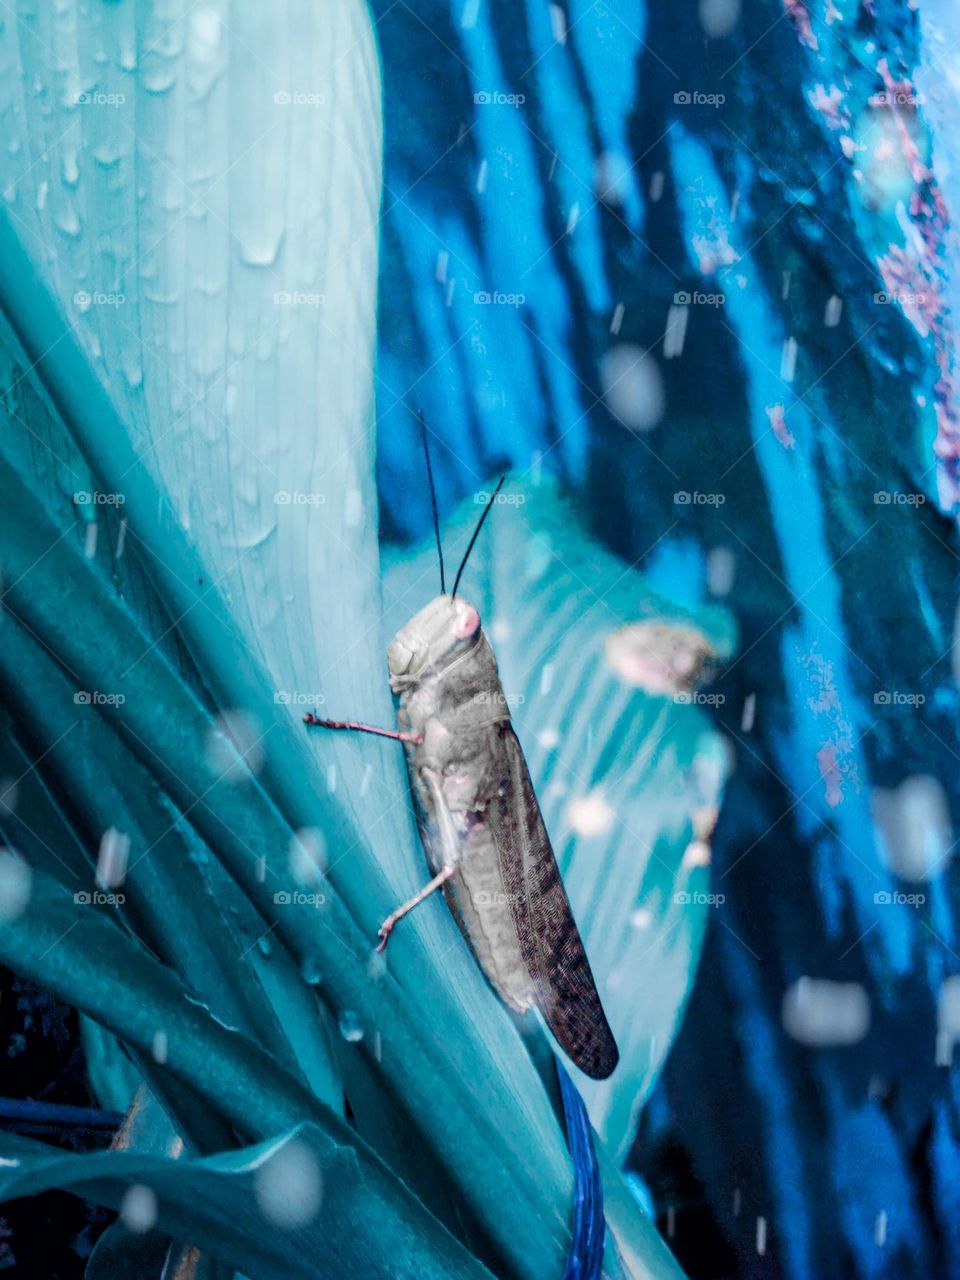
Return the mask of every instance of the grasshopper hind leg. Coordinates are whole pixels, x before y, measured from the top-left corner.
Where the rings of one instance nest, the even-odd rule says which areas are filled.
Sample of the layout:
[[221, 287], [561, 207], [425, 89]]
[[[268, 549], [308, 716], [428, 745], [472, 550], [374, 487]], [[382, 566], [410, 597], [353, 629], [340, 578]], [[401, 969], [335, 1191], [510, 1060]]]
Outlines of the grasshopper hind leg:
[[398, 921], [411, 911], [450, 879], [454, 875], [455, 867], [446, 864], [437, 875], [419, 892], [399, 907], [386, 918], [378, 931], [378, 936], [380, 940], [376, 949], [378, 953], [382, 953], [385, 949], [391, 933]]

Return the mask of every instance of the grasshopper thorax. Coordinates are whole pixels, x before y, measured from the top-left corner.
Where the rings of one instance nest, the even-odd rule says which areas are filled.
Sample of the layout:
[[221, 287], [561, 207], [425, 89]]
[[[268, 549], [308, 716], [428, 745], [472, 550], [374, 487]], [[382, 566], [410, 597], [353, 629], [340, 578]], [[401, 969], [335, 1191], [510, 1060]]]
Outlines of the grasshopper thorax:
[[395, 692], [416, 683], [429, 674], [438, 674], [469, 649], [477, 645], [481, 632], [480, 616], [476, 608], [460, 597], [442, 594], [431, 601], [397, 632], [387, 651], [390, 684]]

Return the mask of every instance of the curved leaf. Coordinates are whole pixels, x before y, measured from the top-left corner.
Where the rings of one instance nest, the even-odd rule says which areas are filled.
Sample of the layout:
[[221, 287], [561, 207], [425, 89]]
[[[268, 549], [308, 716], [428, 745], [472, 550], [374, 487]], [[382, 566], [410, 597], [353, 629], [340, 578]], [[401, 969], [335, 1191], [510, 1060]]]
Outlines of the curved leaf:
[[[60, 1186], [119, 1209], [131, 1186], [149, 1188], [156, 1197], [156, 1226], [161, 1232], [191, 1243], [256, 1280], [340, 1280], [346, 1275], [376, 1279], [444, 1280], [453, 1275], [469, 1280], [491, 1280], [491, 1275], [419, 1204], [365, 1164], [350, 1146], [339, 1145], [313, 1125], [299, 1125], [279, 1138], [226, 1154], [177, 1162], [123, 1152], [99, 1152], [77, 1157], [22, 1138], [4, 1137], [0, 1169], [0, 1198], [9, 1199]], [[316, 1203], [297, 1204], [296, 1172], [314, 1164], [320, 1175]], [[289, 1198], [308, 1220], [287, 1225], [275, 1204], [286, 1185]]]
[[[505, 692], [621, 1056], [621, 1064], [609, 1081], [595, 1082], [573, 1070], [599, 1134], [622, 1160], [632, 1142], [638, 1110], [662, 1066], [693, 979], [708, 911], [708, 843], [726, 770], [724, 747], [689, 686], [670, 671], [671, 648], [697, 644], [720, 660], [733, 649], [732, 625], [720, 609], [692, 614], [658, 597], [631, 571], [583, 532], [574, 508], [559, 497], [553, 481], [510, 477], [463, 574], [461, 593], [479, 608], [495, 651]], [[400, 627], [431, 594], [436, 552], [430, 544], [410, 560], [398, 557], [389, 571], [388, 632]], [[447, 563], [458, 564], [489, 495], [482, 493], [454, 516], [442, 534]], [[641, 664], [627, 664], [609, 650], [611, 637], [640, 622], [656, 625]]]

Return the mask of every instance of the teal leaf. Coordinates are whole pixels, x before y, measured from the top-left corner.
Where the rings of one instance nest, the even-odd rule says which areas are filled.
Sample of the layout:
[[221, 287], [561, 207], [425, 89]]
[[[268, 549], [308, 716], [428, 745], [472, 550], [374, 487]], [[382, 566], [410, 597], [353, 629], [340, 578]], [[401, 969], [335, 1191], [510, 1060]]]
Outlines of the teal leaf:
[[[683, 674], [685, 658], [700, 648], [719, 664], [734, 647], [732, 625], [722, 609], [686, 610], [650, 592], [639, 574], [608, 553], [582, 528], [573, 503], [562, 500], [552, 480], [510, 477], [464, 572], [460, 592], [479, 609], [495, 652], [511, 716], [524, 749], [553, 844], [621, 1055], [621, 1064], [609, 1081], [597, 1082], [572, 1069], [598, 1132], [618, 1158], [624, 1158], [635, 1133], [637, 1114], [664, 1061], [694, 977], [709, 906], [708, 843], [694, 827], [712, 829], [727, 767], [724, 745]], [[431, 542], [412, 558], [396, 557], [387, 574], [387, 633], [395, 631], [436, 592], [436, 552]], [[442, 533], [447, 564], [458, 565], [489, 494], [460, 508]], [[646, 649], [632, 665], [610, 652], [610, 639], [638, 622], [648, 624]]]
[[[379, 66], [368, 11], [351, 0], [331, 15], [304, 0], [283, 0], [269, 9], [228, 5], [229, 23], [209, 9], [94, 4], [90, 29], [41, 6], [2, 27], [6, 144], [0, 155], [0, 472], [6, 529], [0, 683], [14, 701], [9, 751], [31, 773], [29, 806], [1, 824], [33, 868], [30, 903], [0, 931], [0, 957], [75, 1005], [129, 1050], [164, 1119], [147, 1135], [159, 1144], [175, 1128], [186, 1150], [177, 1162], [143, 1149], [78, 1157], [20, 1148], [0, 1195], [65, 1184], [112, 1205], [135, 1176], [161, 1197], [160, 1229], [234, 1265], [285, 1275], [395, 1270], [400, 1251], [412, 1258], [411, 1274], [482, 1274], [486, 1259], [510, 1276], [558, 1274], [569, 1244], [571, 1175], [559, 1121], [515, 1026], [482, 980], [442, 904], [431, 904], [379, 969], [370, 965], [379, 920], [423, 878], [401, 758], [392, 745], [309, 738], [299, 720], [304, 702], [387, 724], [392, 716], [380, 638], [380, 578], [371, 422], [380, 162]], [[250, 1165], [236, 1142], [261, 1143], [256, 1163], [300, 1131], [322, 1155], [333, 1223], [293, 1250], [253, 1229]], [[124, 827], [134, 855], [122, 905], [76, 902], [109, 825]], [[657, 1276], [676, 1272], [651, 1227], [608, 1195], [613, 1233]], [[321, 904], [296, 900], [291, 850], [306, 829], [319, 833], [327, 852]], [[344, 1091], [357, 1123], [345, 1121]]]
[[[59, 1186], [121, 1210], [132, 1187], [154, 1212], [157, 1231], [190, 1243], [255, 1280], [341, 1280], [345, 1276], [392, 1276], [442, 1280], [455, 1275], [466, 1280], [491, 1280], [491, 1274], [394, 1181], [372, 1170], [350, 1146], [339, 1145], [314, 1126], [305, 1123], [275, 1139], [236, 1151], [193, 1160], [172, 1161], [124, 1152], [99, 1152], [81, 1156], [53, 1149], [27, 1139], [4, 1136], [0, 1168], [0, 1199], [12, 1199]], [[104, 1272], [104, 1280], [125, 1275], [121, 1268], [131, 1254], [119, 1234], [112, 1239], [116, 1270]], [[315, 1179], [305, 1179], [304, 1169], [315, 1168]]]

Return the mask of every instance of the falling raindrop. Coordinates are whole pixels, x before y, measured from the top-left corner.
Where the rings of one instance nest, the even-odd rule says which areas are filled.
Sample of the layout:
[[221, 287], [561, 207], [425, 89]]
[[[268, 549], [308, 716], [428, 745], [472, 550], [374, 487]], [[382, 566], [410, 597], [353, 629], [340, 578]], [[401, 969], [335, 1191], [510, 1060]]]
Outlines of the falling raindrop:
[[104, 833], [100, 841], [96, 873], [96, 883], [100, 888], [108, 890], [114, 889], [123, 884], [126, 875], [130, 848], [130, 837], [110, 826]]
[[549, 9], [551, 26], [554, 38], [556, 42], [562, 45], [566, 43], [567, 35], [567, 25], [566, 16], [563, 8], [559, 4], [551, 3]]
[[58, 211], [54, 217], [54, 222], [58, 229], [70, 238], [75, 238], [80, 234], [81, 226], [80, 220], [75, 208], [71, 205], [68, 205]]
[[322, 1176], [318, 1160], [312, 1149], [303, 1141], [295, 1138], [286, 1142], [272, 1153], [265, 1162], [256, 1169], [254, 1177], [254, 1192], [260, 1212], [272, 1225], [286, 1229], [299, 1229], [314, 1219], [320, 1208], [322, 1197]]
[[935, 778], [924, 774], [907, 778], [898, 788], [873, 787], [871, 798], [871, 807], [879, 838], [881, 853], [888, 868], [898, 877], [913, 882], [926, 880], [939, 869], [952, 843], [951, 823], [948, 803], [942, 784]]
[[201, 6], [191, 12], [189, 19], [188, 52], [196, 62], [208, 62], [216, 56], [220, 43], [221, 25], [220, 16], [214, 8]]
[[843, 305], [842, 300], [837, 295], [833, 295], [829, 298], [825, 308], [823, 324], [827, 327], [835, 327], [839, 324], [842, 312]]
[[750, 693], [744, 700], [741, 719], [741, 728], [742, 732], [747, 733], [751, 732], [754, 726], [755, 721], [756, 697], [756, 693]]
[[30, 901], [32, 874], [29, 866], [23, 858], [11, 849], [0, 849], [0, 921], [8, 921], [18, 918], [26, 909]]
[[338, 1022], [340, 1033], [348, 1043], [358, 1043], [363, 1039], [365, 1031], [358, 1014], [351, 1010], [344, 1010], [340, 1015]]
[[154, 1034], [152, 1044], [152, 1055], [155, 1062], [161, 1065], [167, 1063], [168, 1053], [168, 1040], [167, 1033], [162, 1030], [157, 1030]]
[[353, 488], [347, 491], [344, 501], [344, 513], [343, 518], [345, 526], [356, 528], [362, 524], [364, 507], [362, 494], [359, 489]]
[[686, 305], [671, 305], [668, 310], [662, 351], [663, 359], [677, 358], [682, 355], [690, 312], [690, 307]]
[[313, 956], [305, 956], [302, 961], [300, 967], [301, 976], [306, 983], [312, 986], [315, 986], [321, 983], [323, 975], [321, 964], [318, 958]]
[[630, 190], [632, 167], [626, 156], [617, 151], [608, 151], [601, 154], [597, 159], [594, 170], [594, 187], [598, 198], [609, 206], [618, 206], [624, 203]]
[[960, 974], [955, 974], [946, 978], [941, 985], [938, 1006], [938, 1032], [953, 1041], [960, 1038]]
[[954, 1042], [954, 1036], [941, 1031], [936, 1035], [935, 1050], [935, 1066], [948, 1068], [952, 1066]]
[[0, 814], [11, 815], [15, 812], [19, 793], [18, 781], [10, 778], [0, 778]]
[[595, 790], [585, 795], [571, 800], [567, 807], [567, 819], [572, 829], [579, 835], [586, 837], [595, 837], [603, 834], [611, 827], [615, 816], [614, 811], [606, 802], [601, 791]]
[[792, 383], [795, 375], [798, 348], [796, 340], [792, 337], [788, 337], [784, 342], [781, 357], [780, 376], [786, 383]]
[[870, 1026], [870, 1006], [866, 991], [860, 983], [841, 983], [828, 980], [803, 977], [791, 986], [784, 995], [782, 1006], [782, 1021], [787, 1032], [797, 1041], [811, 1047], [824, 1047], [856, 1044], [864, 1038]]
[[209, 732], [206, 741], [206, 756], [208, 764], [219, 780], [234, 782], [249, 781], [250, 775], [258, 772], [263, 762], [262, 733], [254, 717], [242, 710], [233, 709], [223, 712]]
[[603, 357], [600, 370], [604, 401], [608, 409], [623, 425], [636, 432], [646, 432], [656, 426], [664, 413], [664, 396], [660, 372], [655, 359], [648, 353], [635, 345], [623, 344], [614, 347]]
[[121, 1221], [130, 1232], [137, 1234], [143, 1234], [151, 1230], [157, 1222], [158, 1208], [156, 1195], [150, 1187], [140, 1184], [132, 1184], [124, 1194], [119, 1209]]
[[512, 635], [512, 629], [509, 620], [503, 617], [497, 617], [492, 621], [487, 629], [489, 634], [494, 642], [499, 645], [507, 643]]
[[71, 149], [64, 152], [62, 160], [62, 177], [64, 184], [70, 187], [75, 187], [79, 180], [79, 170], [76, 150]]
[[729, 35], [735, 27], [740, 15], [740, 0], [699, 0], [699, 18], [703, 31], [709, 38], [716, 39]]
[[323, 832], [317, 827], [305, 827], [299, 829], [291, 838], [288, 848], [288, 867], [295, 881], [300, 885], [318, 884], [323, 878], [327, 867], [327, 845]]
[[736, 560], [733, 551], [726, 547], [719, 546], [712, 548], [707, 557], [707, 586], [711, 594], [717, 597], [726, 596], [732, 589], [735, 580]]

